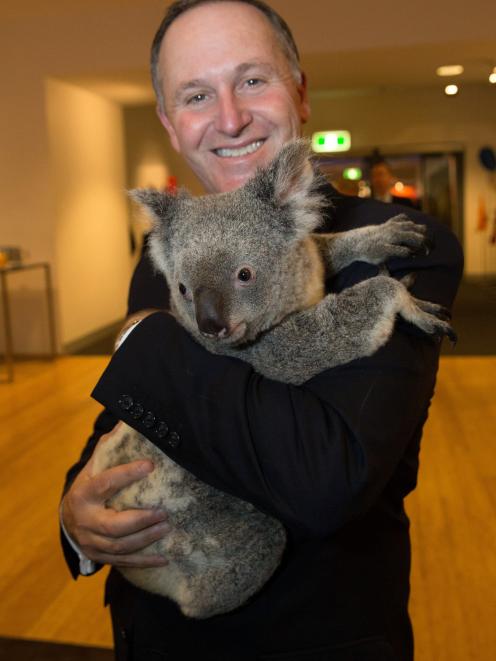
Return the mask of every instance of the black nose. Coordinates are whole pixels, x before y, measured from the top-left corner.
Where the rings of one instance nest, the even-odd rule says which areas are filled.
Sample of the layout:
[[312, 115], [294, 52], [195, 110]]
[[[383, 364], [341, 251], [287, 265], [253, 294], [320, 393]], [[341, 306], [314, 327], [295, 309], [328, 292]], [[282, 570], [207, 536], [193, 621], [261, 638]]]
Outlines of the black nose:
[[194, 299], [196, 314], [196, 318], [199, 330], [206, 335], [215, 336], [227, 336], [228, 332], [228, 324], [225, 312], [225, 306], [223, 297], [221, 293], [215, 290], [201, 286], [194, 294]]
[[226, 329], [224, 324], [216, 319], [212, 319], [207, 317], [198, 321], [198, 325], [201, 332], [206, 335], [217, 336], [226, 334]]

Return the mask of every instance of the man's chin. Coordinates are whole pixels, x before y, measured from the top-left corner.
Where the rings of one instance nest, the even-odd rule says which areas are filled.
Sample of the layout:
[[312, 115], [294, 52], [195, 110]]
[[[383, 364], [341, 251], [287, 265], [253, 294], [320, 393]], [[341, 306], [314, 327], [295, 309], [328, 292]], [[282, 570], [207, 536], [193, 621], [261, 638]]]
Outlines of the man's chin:
[[275, 155], [268, 155], [264, 144], [258, 151], [253, 154], [241, 158], [223, 157], [214, 155], [215, 161], [212, 168], [209, 173], [209, 184], [207, 188], [210, 192], [228, 192], [239, 188], [246, 184], [255, 174], [258, 168], [267, 166], [272, 160]]

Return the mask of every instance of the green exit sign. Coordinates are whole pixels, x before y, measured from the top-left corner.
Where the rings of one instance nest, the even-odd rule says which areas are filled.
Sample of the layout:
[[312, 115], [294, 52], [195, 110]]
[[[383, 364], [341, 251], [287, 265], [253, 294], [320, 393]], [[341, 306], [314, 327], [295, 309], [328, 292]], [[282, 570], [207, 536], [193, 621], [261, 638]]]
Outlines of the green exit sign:
[[351, 135], [349, 131], [342, 130], [338, 131], [327, 131], [314, 133], [312, 137], [312, 148], [315, 153], [328, 153], [348, 151], [351, 147]]

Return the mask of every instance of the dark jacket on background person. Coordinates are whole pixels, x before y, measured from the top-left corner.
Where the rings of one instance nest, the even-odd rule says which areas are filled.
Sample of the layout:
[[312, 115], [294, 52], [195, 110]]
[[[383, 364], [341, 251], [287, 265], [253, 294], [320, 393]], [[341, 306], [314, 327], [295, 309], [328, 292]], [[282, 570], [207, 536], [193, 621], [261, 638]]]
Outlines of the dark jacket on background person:
[[[105, 406], [79, 462], [68, 472], [66, 489], [90, 456], [99, 437], [121, 419], [141, 432], [179, 464], [213, 486], [248, 501], [282, 521], [290, 537], [283, 562], [268, 584], [241, 609], [206, 620], [191, 620], [182, 615], [173, 602], [134, 588], [113, 568], [107, 581], [106, 602], [111, 606], [118, 658], [142, 661], [196, 659], [223, 661], [266, 659], [282, 661], [410, 661], [413, 657], [412, 632], [407, 610], [410, 563], [409, 523], [402, 499], [416, 486], [420, 440], [435, 382], [440, 344], [400, 319], [391, 340], [374, 355], [321, 373], [300, 387], [279, 383], [256, 374], [248, 363], [208, 353], [167, 313], [156, 313], [139, 324], [115, 354], [92, 395]], [[463, 258], [455, 237], [440, 223], [414, 210], [407, 212], [412, 219], [427, 224], [433, 245], [429, 255], [388, 261], [388, 269], [396, 277], [415, 271], [414, 295], [451, 307], [461, 275]], [[322, 231], [340, 231], [383, 222], [402, 209], [374, 201], [343, 196], [329, 187], [327, 191], [334, 204], [327, 214]], [[154, 272], [146, 254], [137, 266], [130, 289], [129, 313], [148, 307], [168, 308], [166, 281]], [[328, 281], [328, 291], [339, 291], [378, 272], [376, 268], [357, 261]], [[157, 424], [151, 429], [119, 405], [123, 395], [130, 395], [138, 411], [151, 412]], [[64, 539], [64, 551], [74, 577], [78, 574], [78, 558]], [[160, 422], [166, 422], [169, 432], [164, 438], [156, 433]]]

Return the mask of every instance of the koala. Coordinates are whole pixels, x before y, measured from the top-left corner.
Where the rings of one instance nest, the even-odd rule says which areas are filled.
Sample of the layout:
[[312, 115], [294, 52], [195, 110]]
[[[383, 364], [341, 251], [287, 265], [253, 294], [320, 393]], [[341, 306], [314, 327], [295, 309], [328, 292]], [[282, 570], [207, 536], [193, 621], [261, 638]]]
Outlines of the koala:
[[[260, 171], [238, 191], [193, 198], [186, 190], [174, 195], [153, 190], [135, 190], [132, 196], [148, 210], [154, 223], [149, 250], [156, 268], [165, 275], [171, 291], [171, 313], [209, 351], [248, 361], [259, 374], [285, 383], [301, 384], [323, 370], [372, 354], [390, 339], [397, 314], [429, 334], [454, 338], [446, 310], [433, 303], [416, 299], [408, 292], [410, 277], [399, 281], [383, 272], [338, 294], [324, 294], [325, 276], [359, 260], [381, 265], [392, 256], [406, 256], [426, 249], [425, 227], [414, 223], [402, 214], [382, 224], [334, 234], [316, 234], [325, 200], [319, 190], [322, 180], [311, 165], [307, 142], [300, 140], [288, 143], [268, 167]], [[163, 554], [170, 561], [166, 567], [140, 569], [122, 568], [124, 576], [141, 588], [173, 599], [187, 617], [204, 618], [238, 608], [260, 589], [277, 569], [285, 548], [286, 536], [283, 524], [249, 504], [206, 485], [179, 466], [133, 428], [123, 423], [115, 434], [95, 451], [94, 472], [136, 459], [150, 458], [156, 467], [151, 474], [116, 494], [107, 504], [117, 510], [137, 507], [167, 509], [173, 531], [142, 552]]]

